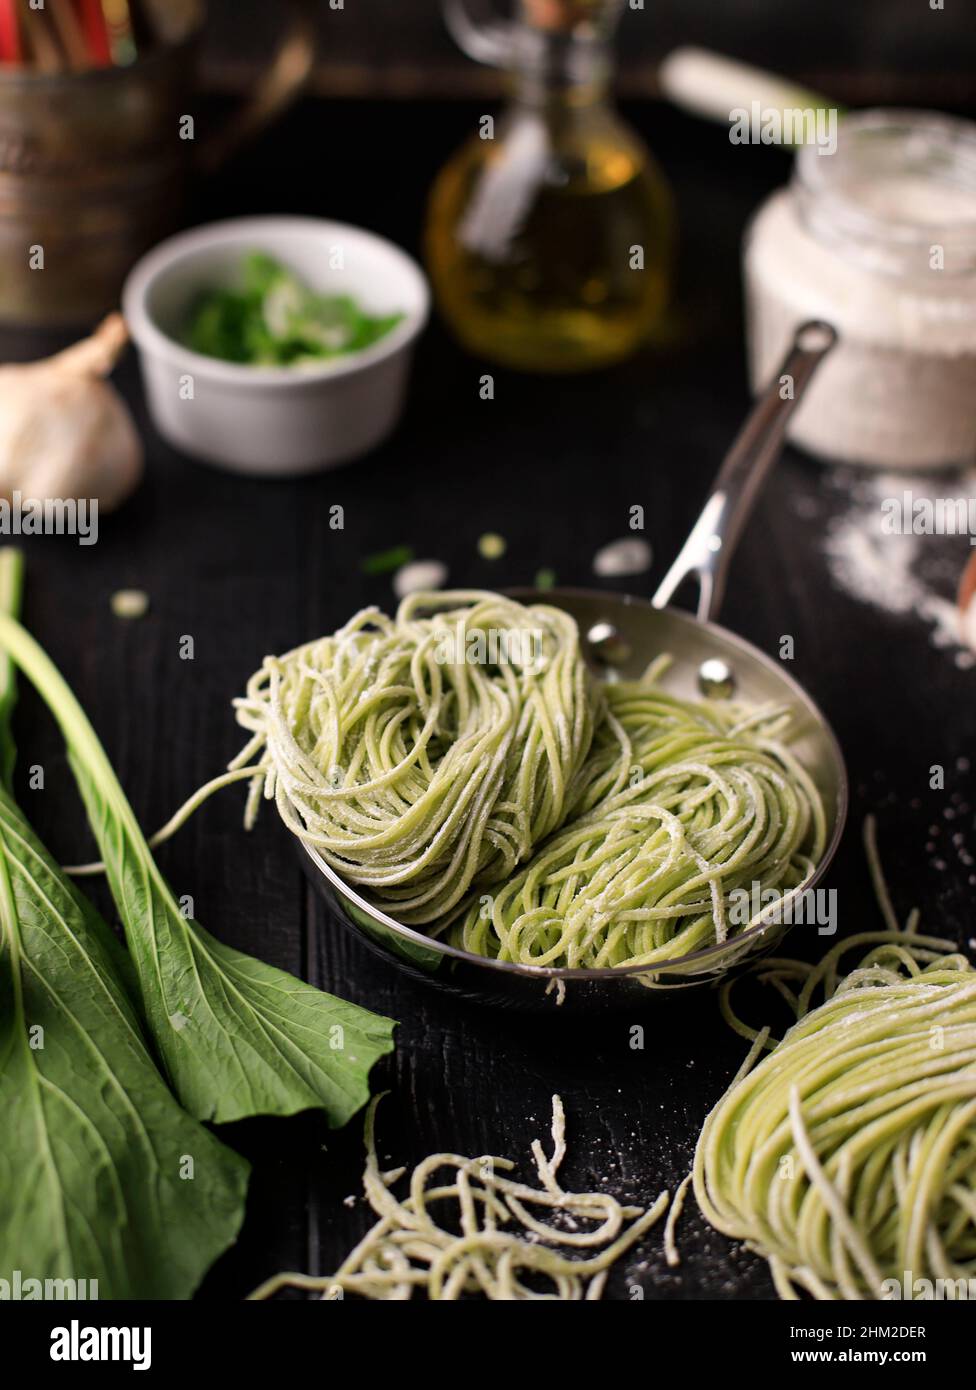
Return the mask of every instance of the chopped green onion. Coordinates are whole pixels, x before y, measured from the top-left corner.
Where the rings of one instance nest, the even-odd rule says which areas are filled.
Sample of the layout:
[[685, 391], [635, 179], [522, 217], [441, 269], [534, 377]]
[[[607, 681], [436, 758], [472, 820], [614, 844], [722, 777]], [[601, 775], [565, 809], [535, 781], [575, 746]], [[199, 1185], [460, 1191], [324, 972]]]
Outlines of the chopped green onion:
[[373, 576], [393, 572], [414, 559], [414, 551], [412, 547], [401, 544], [384, 551], [375, 553], [363, 559], [361, 567], [365, 574]]
[[486, 533], [479, 538], [478, 545], [479, 554], [486, 560], [495, 560], [500, 558], [506, 553], [507, 543], [503, 537], [496, 533]]
[[266, 254], [256, 251], [243, 260], [237, 288], [217, 287], [204, 291], [193, 305], [183, 338], [188, 346], [201, 354], [246, 365], [304, 367], [367, 348], [394, 328], [404, 318], [401, 312], [372, 317], [349, 295], [324, 295], [311, 290], [295, 274]]

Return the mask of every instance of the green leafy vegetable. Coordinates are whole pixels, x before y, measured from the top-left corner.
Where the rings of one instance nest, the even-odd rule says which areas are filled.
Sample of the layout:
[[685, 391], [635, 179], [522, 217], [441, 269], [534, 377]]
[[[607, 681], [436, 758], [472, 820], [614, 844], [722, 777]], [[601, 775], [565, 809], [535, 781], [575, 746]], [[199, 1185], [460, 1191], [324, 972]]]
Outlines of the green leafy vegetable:
[[185, 344], [201, 354], [243, 364], [271, 366], [310, 365], [367, 348], [391, 331], [403, 318], [402, 312], [378, 317], [367, 314], [351, 297], [318, 294], [307, 287], [295, 274], [264, 253], [254, 252], [243, 261], [239, 288], [213, 288], [200, 295], [191, 312], [185, 336]]
[[69, 687], [41, 648], [13, 618], [0, 613], [0, 643], [35, 684], [60, 725], [134, 961], [144, 1010], [156, 1045], [180, 1101], [195, 1117], [224, 1123], [259, 1114], [288, 1115], [307, 1108], [322, 1108], [332, 1126], [341, 1126], [368, 1101], [368, 1075], [375, 1060], [392, 1050], [393, 1022], [317, 990], [289, 974], [224, 945], [184, 915], [156, 863], [100, 742]]
[[[117, 964], [118, 943], [92, 905], [68, 881], [31, 830], [9, 789], [15, 751], [9, 721], [15, 693], [12, 663], [0, 656], [0, 957], [0, 1279], [72, 1280], [86, 1280], [89, 1298], [187, 1299], [217, 1256], [235, 1240], [243, 1218], [249, 1165], [178, 1107], [150, 1057]], [[6, 612], [19, 606], [21, 556], [7, 548], [0, 553], [0, 602]]]

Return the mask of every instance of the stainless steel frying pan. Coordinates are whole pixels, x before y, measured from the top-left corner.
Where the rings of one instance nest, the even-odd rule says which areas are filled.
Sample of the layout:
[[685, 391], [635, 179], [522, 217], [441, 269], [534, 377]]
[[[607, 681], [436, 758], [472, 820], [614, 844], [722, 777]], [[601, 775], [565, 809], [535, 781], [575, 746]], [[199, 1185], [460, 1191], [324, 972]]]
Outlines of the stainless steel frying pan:
[[[787, 422], [817, 366], [836, 340], [834, 330], [823, 323], [801, 325], [779, 373], [757, 402], [726, 459], [693, 530], [651, 601], [587, 590], [513, 591], [519, 601], [555, 604], [576, 618], [588, 660], [605, 679], [638, 678], [654, 656], [667, 651], [675, 659], [663, 683], [678, 696], [734, 697], [756, 703], [772, 701], [792, 707], [796, 739], [790, 745], [808, 769], [823, 797], [828, 823], [827, 848], [815, 874], [803, 887], [812, 888], [824, 875], [836, 851], [847, 815], [848, 787], [842, 755], [829, 724], [811, 699], [777, 662], [714, 622], [724, 591], [730, 558], [761, 486], [781, 450]], [[495, 961], [460, 950], [395, 921], [349, 886], [311, 848], [302, 845], [303, 866], [338, 918], [370, 947], [415, 977], [464, 997], [506, 1007], [580, 1007], [635, 1006], [656, 991], [699, 985], [714, 979], [775, 944], [785, 930], [781, 912], [728, 940], [647, 970], [641, 967], [585, 969], [535, 967]], [[699, 589], [697, 617], [668, 606], [680, 585], [695, 577]]]

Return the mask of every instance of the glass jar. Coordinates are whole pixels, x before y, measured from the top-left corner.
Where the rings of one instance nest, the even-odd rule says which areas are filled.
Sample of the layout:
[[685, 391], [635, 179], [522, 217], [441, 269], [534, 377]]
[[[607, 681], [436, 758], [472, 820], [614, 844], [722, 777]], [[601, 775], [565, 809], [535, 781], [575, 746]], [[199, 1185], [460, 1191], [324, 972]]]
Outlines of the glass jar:
[[426, 234], [427, 261], [439, 309], [464, 345], [478, 354], [528, 371], [577, 371], [603, 366], [628, 356], [659, 322], [665, 306], [671, 262], [672, 206], [669, 187], [640, 140], [619, 117], [610, 103], [611, 37], [623, 0], [520, 0], [517, 20], [487, 36], [464, 18], [463, 0], [446, 0], [455, 35], [471, 55], [507, 68], [512, 99], [497, 120], [484, 116], [477, 131], [438, 175], [429, 202]]
[[790, 185], [774, 193], [761, 207], [746, 233], [744, 263], [750, 373], [754, 390], [770, 378], [797, 324], [808, 318], [825, 319], [837, 329], [840, 338], [792, 420], [790, 438], [811, 453], [830, 460], [902, 469], [968, 465], [976, 461], [976, 124], [920, 111], [876, 110], [848, 116], [841, 121], [836, 151], [831, 155], [810, 144], [799, 149]]

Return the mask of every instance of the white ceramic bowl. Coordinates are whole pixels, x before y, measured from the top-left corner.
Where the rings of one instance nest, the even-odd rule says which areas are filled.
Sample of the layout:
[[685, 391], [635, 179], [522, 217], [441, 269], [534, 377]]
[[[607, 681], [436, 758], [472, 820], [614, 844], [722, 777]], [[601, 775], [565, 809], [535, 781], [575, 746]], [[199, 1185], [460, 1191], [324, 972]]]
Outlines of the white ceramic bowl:
[[[414, 261], [393, 244], [369, 232], [341, 223], [302, 217], [257, 217], [229, 220], [181, 233], [160, 244], [139, 261], [124, 284], [122, 309], [138, 349], [150, 413], [159, 433], [181, 450], [226, 468], [255, 475], [299, 474], [333, 466], [365, 453], [389, 435], [401, 412], [414, 341], [426, 322], [430, 304], [426, 279]], [[210, 287], [235, 284], [244, 256], [260, 250], [283, 262], [315, 291], [352, 295], [370, 314], [404, 313], [403, 321], [371, 347], [312, 367], [249, 367], [197, 354], [178, 340], [196, 295]]]

